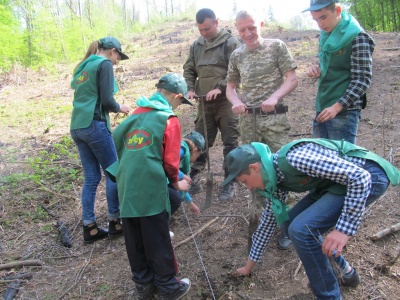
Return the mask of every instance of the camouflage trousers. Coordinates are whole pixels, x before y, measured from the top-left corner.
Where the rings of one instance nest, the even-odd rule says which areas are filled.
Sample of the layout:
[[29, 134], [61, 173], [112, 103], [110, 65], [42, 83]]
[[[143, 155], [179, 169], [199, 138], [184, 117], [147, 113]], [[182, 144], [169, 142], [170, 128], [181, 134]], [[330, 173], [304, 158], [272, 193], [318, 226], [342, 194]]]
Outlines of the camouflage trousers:
[[[259, 142], [267, 144], [273, 153], [277, 151], [284, 145], [289, 142], [289, 134], [290, 126], [286, 114], [268, 115], [267, 116], [248, 114], [244, 114], [246, 115], [241, 115], [240, 123], [242, 144], [248, 144], [252, 142]], [[254, 118], [256, 115], [256, 128], [255, 141], [254, 138]]]

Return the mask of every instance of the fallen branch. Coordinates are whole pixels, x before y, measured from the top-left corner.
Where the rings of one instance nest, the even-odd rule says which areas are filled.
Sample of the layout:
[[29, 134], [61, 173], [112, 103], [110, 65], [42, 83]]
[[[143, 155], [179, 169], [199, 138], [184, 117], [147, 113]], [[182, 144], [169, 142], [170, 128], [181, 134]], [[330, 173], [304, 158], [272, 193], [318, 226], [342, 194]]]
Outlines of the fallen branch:
[[32, 279], [33, 275], [33, 273], [31, 272], [23, 272], [25, 273], [21, 273], [13, 275], [6, 276], [2, 279], [7, 280], [13, 281], [19, 279], [28, 279], [28, 280]]
[[228, 215], [221, 214], [217, 215], [200, 215], [197, 217], [229, 217], [242, 218], [247, 224], [248, 225], [249, 225], [249, 221], [243, 216], [239, 215]]
[[385, 236], [390, 235], [388, 234], [396, 232], [400, 230], [400, 223], [396, 223], [398, 224], [393, 225], [390, 227], [376, 233], [369, 238], [374, 241], [383, 238]]
[[13, 268], [25, 266], [41, 266], [42, 264], [43, 263], [39, 260], [27, 260], [23, 261], [17, 261], [0, 265], [0, 270]]
[[294, 273], [294, 277], [295, 279], [302, 265], [302, 263], [303, 262], [299, 261], [298, 265]]
[[39, 204], [40, 207], [48, 213], [51, 217], [56, 218], [56, 216], [52, 213], [50, 211], [47, 207], [42, 204]]
[[174, 249], [184, 244], [193, 238], [197, 235], [201, 233], [201, 232], [212, 224], [216, 221], [217, 221], [219, 217], [217, 217], [207, 223], [194, 233], [189, 237], [176, 244], [174, 247]]
[[382, 48], [383, 51], [395, 51], [400, 49], [399, 47], [396, 47], [392, 48]]

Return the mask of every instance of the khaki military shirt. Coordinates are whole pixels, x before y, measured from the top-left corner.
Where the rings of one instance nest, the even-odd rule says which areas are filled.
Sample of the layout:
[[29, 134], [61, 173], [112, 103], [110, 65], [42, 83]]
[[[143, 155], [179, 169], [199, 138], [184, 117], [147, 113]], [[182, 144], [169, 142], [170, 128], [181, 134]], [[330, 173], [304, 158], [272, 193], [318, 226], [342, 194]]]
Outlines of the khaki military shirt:
[[298, 68], [296, 64], [283, 41], [276, 39], [264, 39], [258, 48], [250, 50], [244, 45], [234, 51], [230, 58], [227, 77], [227, 81], [236, 83], [240, 87], [239, 96], [244, 103], [251, 104], [261, 104], [261, 102], [269, 98], [271, 94], [275, 92], [284, 83], [284, 78], [283, 74], [293, 69]]

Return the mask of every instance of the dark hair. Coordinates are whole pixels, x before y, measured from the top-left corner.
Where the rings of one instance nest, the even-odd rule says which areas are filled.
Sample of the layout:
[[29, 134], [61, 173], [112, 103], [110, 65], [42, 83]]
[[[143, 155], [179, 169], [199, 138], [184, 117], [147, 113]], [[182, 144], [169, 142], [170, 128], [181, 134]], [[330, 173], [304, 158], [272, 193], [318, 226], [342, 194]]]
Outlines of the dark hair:
[[206, 8], [202, 8], [204, 9], [200, 9], [196, 14], [196, 21], [198, 24], [202, 24], [205, 20], [205, 19], [209, 18], [213, 21], [217, 20], [216, 19], [216, 16], [214, 12], [210, 9]]
[[334, 3], [329, 5], [325, 7], [323, 7], [331, 11], [332, 12], [334, 12], [336, 9], [336, 5], [337, 7], [336, 3]]

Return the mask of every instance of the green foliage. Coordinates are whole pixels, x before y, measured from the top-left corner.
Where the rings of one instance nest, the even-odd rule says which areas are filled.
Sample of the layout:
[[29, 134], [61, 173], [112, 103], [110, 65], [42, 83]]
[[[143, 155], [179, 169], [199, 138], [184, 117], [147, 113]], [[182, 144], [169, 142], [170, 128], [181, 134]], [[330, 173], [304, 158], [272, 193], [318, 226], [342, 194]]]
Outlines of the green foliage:
[[[151, 14], [150, 22], [146, 24], [139, 23], [138, 16], [145, 11], [137, 10], [139, 6], [123, 7], [120, 1], [104, 1], [100, 0], [82, 1], [73, 0], [69, 1], [39, 0], [0, 0], [0, 52], [0, 72], [9, 70], [16, 63], [35, 69], [42, 67], [50, 70], [56, 63], [68, 63], [80, 61], [92, 41], [107, 36], [116, 36], [125, 46], [128, 38], [143, 31], [155, 24], [160, 24], [171, 18], [176, 19], [194, 15], [194, 1], [187, 1], [183, 4], [174, 2], [176, 6], [173, 10], [168, 2], [168, 10], [161, 6], [167, 2], [163, 2], [160, 7], [153, 7], [153, 3], [146, 2], [147, 10]], [[122, 2], [129, 6], [128, 2]], [[185, 5], [186, 9], [181, 9]]]
[[400, 1], [396, 0], [360, 0], [356, 1], [352, 0], [346, 0], [342, 2], [347, 5], [351, 14], [355, 16], [363, 27], [368, 30], [387, 31], [400, 31]]
[[0, 1], [0, 64], [0, 69], [7, 71], [11, 69], [12, 65], [19, 61], [23, 55], [23, 34], [19, 31], [18, 24], [16, 19], [12, 13], [12, 8], [8, 5], [7, 1], [2, 0], [4, 1]]

